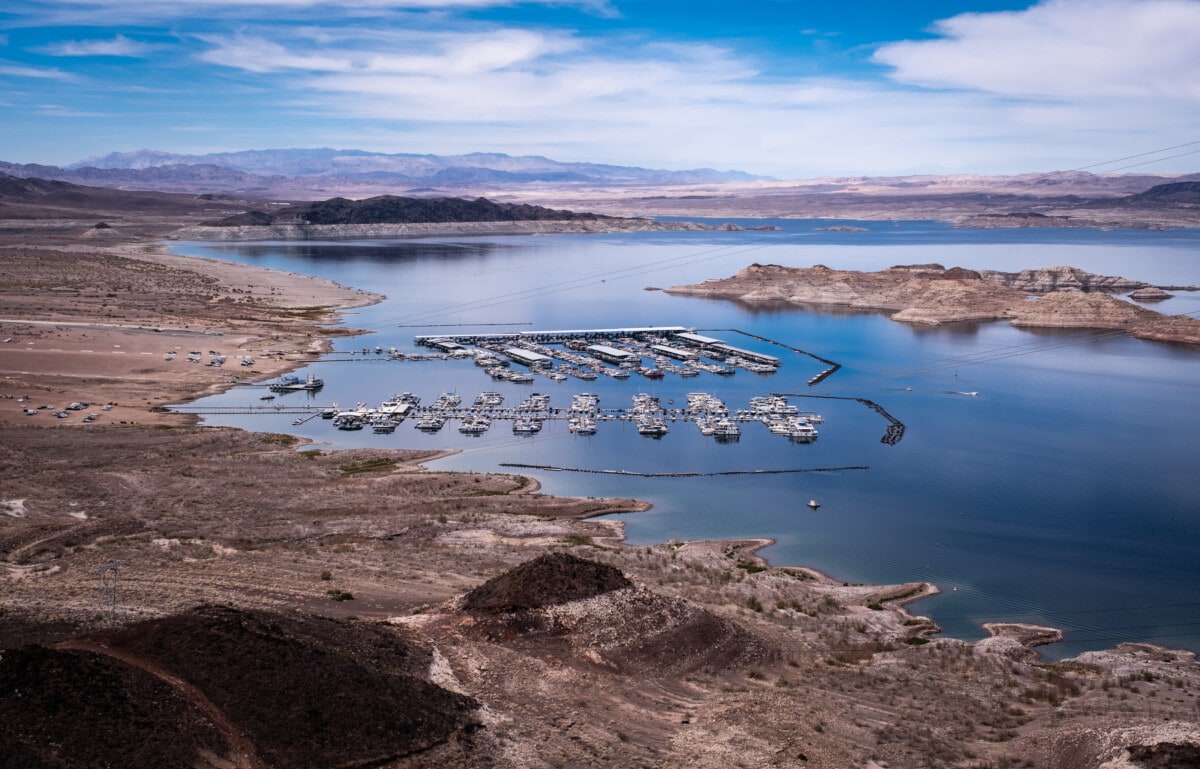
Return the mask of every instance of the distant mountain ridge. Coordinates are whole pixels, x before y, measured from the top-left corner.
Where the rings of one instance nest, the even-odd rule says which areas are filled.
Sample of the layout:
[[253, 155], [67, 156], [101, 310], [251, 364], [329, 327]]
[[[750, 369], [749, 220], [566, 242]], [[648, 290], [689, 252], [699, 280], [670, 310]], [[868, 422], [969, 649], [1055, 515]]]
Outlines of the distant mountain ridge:
[[311, 149], [273, 149], [191, 155], [145, 150], [92, 157], [66, 167], [67, 172], [88, 169], [145, 171], [165, 167], [210, 166], [258, 176], [313, 177], [334, 177], [347, 180], [367, 180], [433, 184], [508, 182], [676, 184], [752, 181], [766, 178], [739, 171], [719, 171], [707, 168], [676, 171], [592, 163], [562, 162], [539, 156], [512, 156], [501, 153], [474, 153], [446, 156], [429, 154], [381, 153], [350, 149], [315, 148]]

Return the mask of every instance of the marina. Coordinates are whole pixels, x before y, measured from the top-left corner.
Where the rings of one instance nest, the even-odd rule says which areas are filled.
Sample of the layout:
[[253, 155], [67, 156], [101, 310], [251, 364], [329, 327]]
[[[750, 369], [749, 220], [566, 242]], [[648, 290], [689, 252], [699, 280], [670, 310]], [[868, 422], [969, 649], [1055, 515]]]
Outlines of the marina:
[[825, 419], [815, 412], [801, 412], [782, 395], [755, 396], [746, 408], [730, 409], [720, 398], [705, 392], [688, 393], [686, 407], [664, 406], [657, 397], [644, 393], [634, 394], [629, 407], [601, 407], [599, 396], [588, 392], [572, 395], [569, 407], [554, 406], [550, 395], [534, 392], [516, 406], [504, 407], [504, 395], [493, 391], [479, 392], [470, 406], [463, 406], [461, 396], [444, 392], [430, 406], [421, 406], [421, 397], [409, 392], [394, 395], [373, 408], [361, 402], [348, 409], [319, 404], [227, 407], [211, 410], [196, 406], [177, 406], [171, 409], [180, 413], [266, 415], [285, 413], [303, 415], [292, 423], [297, 426], [318, 417], [329, 419], [336, 430], [355, 431], [370, 427], [373, 434], [390, 435], [409, 418], [419, 432], [437, 433], [450, 421], [458, 421], [460, 434], [479, 436], [487, 432], [495, 421], [510, 421], [513, 434], [532, 436], [542, 432], [544, 422], [564, 422], [569, 433], [580, 436], [596, 435], [599, 422], [617, 421], [632, 422], [640, 435], [657, 439], [669, 434], [671, 422], [694, 422], [702, 434], [723, 441], [735, 441], [741, 436], [741, 423], [762, 423], [771, 434], [784, 436], [801, 443], [813, 443], [819, 434], [814, 426]]
[[[660, 397], [646, 393], [633, 394], [630, 407], [600, 407], [600, 395], [586, 392], [572, 393], [569, 407], [552, 406], [552, 396], [533, 391], [514, 407], [504, 407], [505, 395], [491, 389], [478, 393], [468, 407], [456, 392], [442, 392], [429, 406], [421, 406], [421, 397], [411, 392], [396, 393], [375, 407], [359, 402], [351, 409], [319, 404], [228, 407], [217, 412], [200, 412], [191, 407], [176, 408], [185, 413], [302, 414], [292, 424], [298, 426], [317, 416], [330, 420], [334, 429], [356, 432], [368, 427], [373, 435], [390, 436], [408, 418], [419, 432], [437, 434], [451, 421], [458, 421], [457, 432], [474, 438], [487, 434], [495, 421], [509, 421], [513, 435], [531, 437], [541, 433], [546, 422], [565, 421], [568, 433], [582, 437], [597, 435], [599, 421], [631, 421], [639, 435], [657, 440], [669, 434], [675, 422], [693, 422], [701, 435], [723, 443], [739, 442], [744, 422], [761, 422], [772, 435], [785, 437], [796, 443], [813, 443], [819, 435], [814, 425], [824, 419], [814, 412], [801, 412], [781, 394], [751, 396], [747, 408], [730, 409], [720, 397], [704, 392], [689, 392], [684, 409], [662, 404]], [[332, 358], [325, 362], [357, 361], [470, 360], [494, 380], [518, 384], [532, 384], [538, 375], [560, 383], [570, 378], [594, 382], [599, 374], [621, 383], [636, 373], [655, 383], [670, 374], [689, 379], [706, 373], [727, 378], [740, 368], [754, 373], [774, 374], [784, 362], [777, 357], [737, 347], [680, 326], [555, 331], [525, 331], [503, 334], [416, 336], [413, 344], [439, 351], [433, 355], [410, 356], [393, 347], [362, 348], [362, 357]], [[292, 374], [272, 382], [239, 384], [268, 389], [261, 401], [301, 391], [311, 396], [323, 389], [324, 380], [310, 373], [304, 378]], [[783, 347], [788, 346], [759, 336], [754, 338]]]
[[[1188, 602], [1200, 584], [1190, 577], [1200, 530], [1194, 514], [1200, 479], [1192, 470], [1200, 360], [1186, 351], [1127, 338], [1053, 330], [1032, 333], [1001, 322], [929, 327], [898, 324], [885, 313], [718, 301], [643, 290], [733, 274], [753, 262], [871, 270], [930, 261], [977, 270], [1071, 264], [1097, 274], [1123, 275], [1137, 259], [1135, 278], [1162, 285], [1196, 285], [1195, 233], [1028, 229], [966, 230], [933, 223], [859, 223], [864, 232], [819, 232], [828, 223], [779, 218], [779, 244], [761, 248], [761, 234], [729, 232], [409, 240], [344, 243], [178, 244], [185, 253], [310, 274], [387, 294], [390, 299], [347, 315], [345, 323], [370, 335], [338, 339], [328, 355], [297, 357], [297, 376], [323, 378], [321, 391], [285, 393], [260, 403], [262, 391], [238, 387], [192, 404], [205, 423], [292, 434], [330, 450], [374, 447], [437, 450], [431, 471], [529, 472], [547, 494], [645, 499], [653, 509], [621, 518], [629, 542], [760, 537], [777, 543], [761, 553], [773, 563], [810, 565], [849, 582], [932, 581], [946, 592], [920, 604], [953, 638], [979, 637], [978, 621], [1007, 619], [1067, 627], [1067, 642], [1046, 649], [1055, 656], [1106, 645], [1112, 639], [1164, 635], [1176, 643], [1192, 615], [1153, 607], [1079, 615], [1078, 611]], [[632, 420], [604, 419], [609, 408], [631, 409], [633, 394], [652, 394], [665, 409], [684, 408], [691, 391], [721, 399], [734, 415], [758, 396], [783, 395], [798, 412], [819, 411], [818, 440], [804, 445], [785, 436], [787, 413], [767, 422], [739, 421], [739, 440], [717, 441], [702, 418], [664, 420], [670, 431], [659, 439], [641, 436]], [[478, 437], [457, 432], [462, 417], [447, 417], [438, 431], [417, 429], [441, 392], [457, 392], [467, 407], [481, 391], [498, 391], [512, 409], [536, 390], [565, 415], [545, 421], [537, 434], [512, 434], [513, 419], [496, 420]], [[698, 353], [692, 361], [661, 355], [688, 377], [643, 354], [639, 368], [663, 371], [662, 380], [597, 359], [574, 345], [624, 346], [617, 334], [523, 340], [515, 331], [587, 329], [652, 329], [665, 347]], [[390, 434], [334, 430], [331, 416], [291, 425], [314, 407], [378, 405], [402, 390], [420, 394], [423, 402]], [[551, 369], [532, 368], [466, 340], [448, 351], [414, 343], [414, 335], [441, 338], [504, 333], [503, 347], [543, 346], [556, 352]], [[735, 367], [668, 336], [676, 328], [781, 360], [773, 375]], [[860, 471], [669, 477], [506, 468], [507, 462], [551, 467], [673, 474], [870, 466]], [[1170, 315], [1200, 310], [1200, 295], [1180, 294], [1154, 307]], [[583, 391], [599, 396], [598, 412], [570, 414], [572, 398]], [[231, 354], [224, 373], [255, 379]], [[524, 384], [489, 375], [488, 368], [530, 376]], [[1070, 629], [1084, 615], [1095, 629]], [[1162, 628], [1122, 634], [1125, 625]], [[239, 350], [263, 362], [264, 349]], [[533, 293], [550, 282], [564, 289]]]
[[[758, 374], [774, 374], [783, 363], [779, 358], [759, 352], [735, 347], [719, 339], [698, 334], [681, 326], [546, 331], [525, 331], [502, 334], [422, 335], [414, 338], [415, 345], [435, 349], [447, 357], [471, 358], [494, 379], [530, 384], [538, 374], [560, 382], [572, 377], [591, 382], [601, 375], [624, 380], [636, 373], [650, 380], [660, 380], [670, 373], [687, 379], [705, 373], [729, 376], [739, 369]], [[527, 372], [510, 371], [511, 362], [527, 367]], [[834, 369], [819, 375], [824, 380]]]

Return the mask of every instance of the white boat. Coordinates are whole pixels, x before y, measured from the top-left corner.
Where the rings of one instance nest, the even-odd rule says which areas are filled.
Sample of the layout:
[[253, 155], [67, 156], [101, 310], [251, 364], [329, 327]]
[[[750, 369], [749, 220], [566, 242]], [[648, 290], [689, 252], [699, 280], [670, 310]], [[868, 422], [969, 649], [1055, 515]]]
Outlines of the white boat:
[[486, 391], [479, 394], [474, 401], [475, 406], [480, 407], [497, 407], [502, 405], [504, 398], [500, 393], [492, 391]]
[[801, 419], [797, 419], [790, 422], [790, 429], [788, 436], [792, 441], [797, 442], [808, 443], [817, 439], [818, 435], [818, 431], [809, 423], [805, 420]]
[[542, 429], [542, 424], [540, 421], [531, 419], [518, 419], [513, 422], [512, 430], [514, 434], [519, 434], [530, 435], [535, 434]]
[[337, 412], [332, 418], [334, 426], [340, 429], [344, 429], [353, 430], [362, 429], [364, 423], [369, 420], [370, 414], [363, 404], [359, 402], [354, 409], [350, 409]]
[[419, 429], [425, 431], [434, 432], [438, 431], [444, 426], [445, 420], [444, 418], [435, 414], [431, 414], [423, 417], [417, 421], [415, 426]]
[[385, 415], [381, 415], [371, 420], [370, 424], [374, 433], [380, 434], [393, 433], [398, 423]]
[[394, 396], [381, 404], [378, 411], [385, 415], [402, 417], [407, 415], [410, 410], [419, 404], [420, 398], [410, 393], [401, 393]]
[[590, 417], [582, 416], [578, 416], [570, 419], [568, 423], [568, 427], [569, 431], [577, 435], [594, 435], [597, 431], [596, 421]]
[[460, 433], [471, 435], [480, 435], [486, 432], [490, 427], [490, 420], [484, 417], [467, 417], [458, 428]]
[[717, 419], [712, 425], [714, 437], [719, 440], [736, 440], [740, 438], [741, 431], [739, 425], [735, 422], [727, 418]]
[[656, 417], [643, 416], [638, 418], [636, 422], [638, 432], [642, 435], [657, 438], [669, 433], [669, 428], [665, 421]]
[[293, 376], [286, 377], [277, 383], [270, 385], [271, 390], [277, 392], [308, 391], [311, 392], [322, 388], [324, 384], [323, 380], [310, 374], [303, 380]]

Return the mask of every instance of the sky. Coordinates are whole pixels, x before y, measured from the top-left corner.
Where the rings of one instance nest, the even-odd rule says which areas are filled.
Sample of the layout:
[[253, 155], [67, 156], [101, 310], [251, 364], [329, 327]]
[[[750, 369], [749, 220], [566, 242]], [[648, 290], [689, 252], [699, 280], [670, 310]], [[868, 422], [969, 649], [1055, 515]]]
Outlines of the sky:
[[1200, 170], [1200, 0], [958, 0], [809, 2], [804, 0], [287, 0], [26, 0], [0, 9], [0, 161], [64, 165], [111, 152], [147, 149], [191, 153], [298, 147], [329, 147], [399, 153], [457, 154], [480, 151], [671, 169], [716, 168], [792, 179], [828, 176], [1040, 172], [1067, 169], [1185, 174]]

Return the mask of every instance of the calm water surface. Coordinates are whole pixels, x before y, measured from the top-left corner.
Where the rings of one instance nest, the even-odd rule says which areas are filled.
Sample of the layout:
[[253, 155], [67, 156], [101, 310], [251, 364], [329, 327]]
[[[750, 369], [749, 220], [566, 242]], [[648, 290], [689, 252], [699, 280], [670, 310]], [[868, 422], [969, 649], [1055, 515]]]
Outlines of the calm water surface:
[[[825, 222], [782, 220], [783, 232], [644, 233], [623, 235], [436, 239], [326, 243], [180, 244], [176, 251], [315, 275], [389, 295], [388, 301], [350, 313], [345, 322], [373, 334], [336, 341], [340, 352], [376, 345], [414, 351], [414, 334], [668, 325], [692, 326], [739, 346], [784, 357], [778, 374], [629, 381], [494, 383], [470, 362], [317, 362], [306, 370], [326, 380], [318, 402], [377, 403], [399, 391], [414, 391], [428, 403], [443, 391], [457, 391], [468, 403], [479, 391], [496, 389], [513, 405], [535, 390], [565, 408], [574, 392], [596, 392], [605, 406], [628, 406], [633, 393], [648, 392], [681, 406], [688, 391], [709, 391], [737, 408], [756, 394], [783, 392], [870, 398], [904, 422], [908, 430], [898, 446], [879, 443], [887, 422], [855, 401], [791, 399], [826, 416], [817, 443], [797, 446], [748, 423], [738, 444], [720, 445], [680, 422], [660, 441], [640, 437], [629, 423], [602, 423], [596, 437], [573, 437], [562, 422], [549, 422], [536, 438], [516, 438], [502, 422], [481, 438], [464, 438], [452, 424], [433, 437], [403, 425], [391, 436], [340, 432], [321, 419], [293, 427], [290, 416], [212, 416], [207, 423], [290, 432], [335, 445], [461, 449], [436, 468], [493, 471], [503, 462], [646, 471], [717, 471], [867, 466], [869, 470], [681, 479], [619, 477], [561, 472], [535, 473], [549, 494], [642, 497], [655, 505], [649, 512], [624, 517], [630, 542], [768, 536], [778, 543], [763, 553], [775, 564], [808, 564], [848, 582], [932, 581], [946, 592], [917, 606], [958, 638], [980, 638], [983, 620], [1032, 621], [1064, 628], [1068, 640], [1045, 651], [1056, 658], [1128, 639], [1200, 648], [1200, 351], [1092, 332], [1016, 330], [998, 322], [916, 330], [871, 313], [759, 308], [643, 290], [729, 275], [752, 262], [871, 270], [912, 262], [1010, 270], [1066, 264], [1161, 284], [1200, 285], [1200, 231], [954, 230], [936, 223], [861, 223], [868, 233], [816, 232]], [[742, 329], [842, 363], [845, 368], [814, 389], [804, 385], [824, 364], [727, 330]], [[1154, 308], [1167, 313], [1200, 312], [1200, 293], [1182, 293]], [[236, 390], [204, 400], [206, 404], [258, 405], [258, 391]], [[290, 394], [275, 403], [301, 403], [306, 394]], [[804, 506], [811, 497], [822, 502], [816, 513]]]

